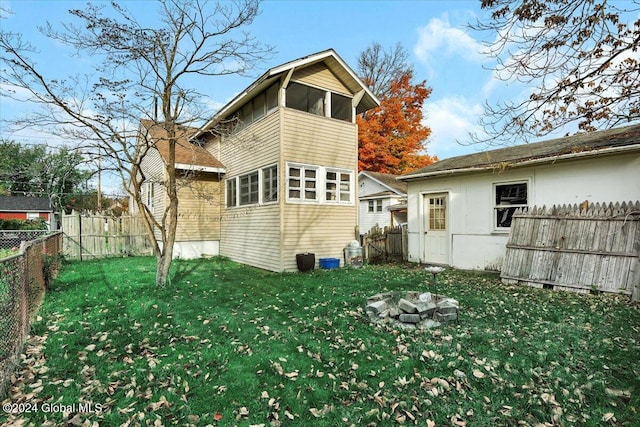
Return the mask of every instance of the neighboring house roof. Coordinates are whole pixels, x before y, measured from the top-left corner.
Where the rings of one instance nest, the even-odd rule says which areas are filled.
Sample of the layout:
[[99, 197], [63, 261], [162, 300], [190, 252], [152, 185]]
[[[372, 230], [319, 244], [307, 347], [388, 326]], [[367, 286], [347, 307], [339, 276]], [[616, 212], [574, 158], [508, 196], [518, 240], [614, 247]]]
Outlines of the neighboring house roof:
[[399, 179], [406, 180], [449, 174], [457, 174], [488, 170], [503, 170], [507, 168], [553, 162], [560, 160], [595, 156], [610, 153], [640, 150], [640, 125], [631, 125], [623, 127], [601, 131], [585, 133], [534, 143], [498, 149], [444, 159], [400, 177]]
[[53, 210], [49, 199], [41, 197], [13, 196], [0, 196], [0, 211], [25, 212], [52, 212]]
[[371, 194], [368, 194], [364, 196], [359, 196], [360, 200], [379, 199], [384, 199], [394, 197], [403, 197], [403, 195], [400, 195], [395, 192], [389, 191], [384, 191], [382, 192], [375, 193]]
[[[198, 129], [192, 127], [180, 126], [177, 137], [175, 159], [176, 169], [197, 170], [207, 172], [224, 172], [225, 168], [223, 164], [204, 148], [197, 144], [191, 143], [189, 139]], [[156, 148], [165, 162], [167, 161], [169, 154], [169, 142], [167, 137], [167, 133], [161, 123], [143, 119], [141, 122], [142, 126], [149, 132], [149, 136], [155, 144]]]
[[387, 174], [383, 173], [368, 171], [363, 171], [359, 173], [359, 176], [364, 176], [369, 178], [375, 181], [379, 184], [387, 188], [392, 192], [396, 194], [404, 196], [407, 192], [407, 184], [404, 182], [398, 180], [398, 175]]
[[323, 62], [352, 93], [356, 94], [357, 105], [356, 112], [358, 114], [378, 106], [380, 102], [366, 85], [333, 49], [328, 49], [286, 63], [270, 69], [266, 72], [251, 85], [234, 98], [227, 104], [192, 137], [198, 137], [220, 120], [226, 117], [244, 104], [248, 100], [272, 84], [276, 79], [285, 78], [286, 84], [295, 70], [317, 63]]

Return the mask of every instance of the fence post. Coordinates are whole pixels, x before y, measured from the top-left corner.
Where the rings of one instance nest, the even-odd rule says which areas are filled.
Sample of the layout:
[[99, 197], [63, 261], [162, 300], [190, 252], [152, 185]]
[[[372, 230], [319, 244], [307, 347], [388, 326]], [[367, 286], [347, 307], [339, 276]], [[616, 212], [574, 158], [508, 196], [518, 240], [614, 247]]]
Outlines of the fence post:
[[632, 292], [631, 302], [640, 302], [640, 232], [636, 232], [635, 237], [634, 246], [632, 247], [637, 248], [638, 252], [638, 263], [637, 263], [633, 279], [634, 285]]

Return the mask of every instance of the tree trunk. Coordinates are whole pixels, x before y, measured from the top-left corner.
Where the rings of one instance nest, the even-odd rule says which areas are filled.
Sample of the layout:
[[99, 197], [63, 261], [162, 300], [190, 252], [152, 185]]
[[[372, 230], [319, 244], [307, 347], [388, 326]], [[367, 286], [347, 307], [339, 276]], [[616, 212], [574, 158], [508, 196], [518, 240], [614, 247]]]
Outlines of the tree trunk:
[[167, 256], [164, 250], [157, 257], [156, 287], [164, 287], [168, 284], [170, 279], [169, 277], [170, 269], [172, 261], [171, 256]]

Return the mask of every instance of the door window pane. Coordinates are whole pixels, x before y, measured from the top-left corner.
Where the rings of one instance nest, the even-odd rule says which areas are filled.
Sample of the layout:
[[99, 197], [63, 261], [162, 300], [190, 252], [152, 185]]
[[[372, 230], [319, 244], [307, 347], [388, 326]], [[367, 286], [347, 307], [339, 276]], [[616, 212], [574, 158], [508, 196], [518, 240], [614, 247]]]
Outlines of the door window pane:
[[429, 225], [428, 229], [432, 231], [437, 231], [446, 230], [446, 199], [443, 195], [443, 197], [433, 197], [429, 198]]

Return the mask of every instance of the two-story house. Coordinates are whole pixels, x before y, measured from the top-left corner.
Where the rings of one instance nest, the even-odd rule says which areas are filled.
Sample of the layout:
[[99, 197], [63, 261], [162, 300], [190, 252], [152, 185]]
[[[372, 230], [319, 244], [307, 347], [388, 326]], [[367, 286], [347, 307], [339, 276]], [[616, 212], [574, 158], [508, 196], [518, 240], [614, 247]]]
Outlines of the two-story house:
[[[341, 258], [342, 248], [356, 237], [358, 218], [357, 167], [358, 149], [356, 115], [377, 106], [380, 102], [336, 52], [330, 49], [295, 60], [270, 69], [219, 111], [215, 116], [187, 138], [194, 146], [203, 148], [219, 163], [209, 174], [211, 199], [197, 192], [179, 198], [191, 207], [185, 215], [197, 216], [199, 202], [220, 213], [217, 219], [203, 220], [179, 218], [179, 228], [212, 228], [218, 231], [219, 249], [216, 253], [242, 263], [274, 271], [295, 270], [297, 253], [311, 252], [316, 254], [316, 261], [323, 257]], [[176, 253], [186, 257], [197, 255], [196, 239], [185, 245], [178, 241]], [[182, 166], [186, 170], [200, 170], [208, 157], [200, 154]], [[191, 240], [191, 233], [187, 231], [181, 235]]]

